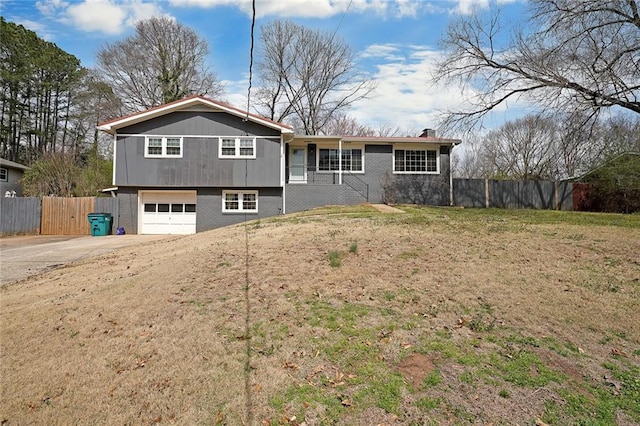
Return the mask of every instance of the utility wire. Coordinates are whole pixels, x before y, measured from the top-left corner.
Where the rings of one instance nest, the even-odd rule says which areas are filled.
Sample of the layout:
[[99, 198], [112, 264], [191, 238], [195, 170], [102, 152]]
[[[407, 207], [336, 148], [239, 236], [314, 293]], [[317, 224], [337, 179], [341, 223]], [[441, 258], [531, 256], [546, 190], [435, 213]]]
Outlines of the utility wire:
[[247, 101], [246, 116], [245, 121], [248, 121], [249, 117], [250, 104], [250, 100], [252, 84], [252, 75], [253, 61], [254, 39], [255, 20], [256, 14], [256, 4], [255, 0], [252, 0], [252, 12], [251, 35], [250, 53], [249, 72], [249, 80], [247, 96]]
[[351, 0], [343, 13], [341, 18], [333, 33], [331, 37], [331, 40], [332, 42], [343, 21], [353, 2], [353, 0]]
[[[251, 376], [252, 372], [251, 359], [251, 316], [250, 283], [250, 266], [249, 233], [247, 222], [248, 217], [245, 210], [244, 216], [245, 250], [245, 279], [244, 287], [245, 309], [245, 327], [244, 334], [246, 346], [245, 349], [245, 392], [246, 398], [245, 402], [246, 412], [246, 421], [249, 426], [253, 425], [254, 421], [253, 406], [253, 396], [251, 390]], [[255, 19], [256, 14], [255, 5], [255, 0], [252, 0], [252, 7], [251, 42], [250, 52], [249, 79], [247, 98], [247, 104], [245, 122], [249, 120], [250, 101], [252, 78]], [[245, 190], [248, 185], [248, 166], [249, 162], [245, 158]], [[239, 198], [237, 202], [241, 203], [244, 211], [244, 194], [238, 194]]]
[[[244, 282], [245, 316], [245, 328], [244, 333], [245, 345], [245, 392], [246, 398], [245, 402], [246, 410], [246, 419], [248, 425], [253, 425], [253, 396], [251, 390], [251, 381], [252, 367], [251, 362], [252, 358], [251, 353], [251, 316], [250, 283], [250, 260], [249, 231], [247, 222], [248, 218], [245, 210], [244, 217], [245, 249], [245, 276]], [[248, 184], [248, 160], [245, 159], [245, 189]], [[244, 194], [239, 194], [238, 202], [241, 203], [244, 211]]]

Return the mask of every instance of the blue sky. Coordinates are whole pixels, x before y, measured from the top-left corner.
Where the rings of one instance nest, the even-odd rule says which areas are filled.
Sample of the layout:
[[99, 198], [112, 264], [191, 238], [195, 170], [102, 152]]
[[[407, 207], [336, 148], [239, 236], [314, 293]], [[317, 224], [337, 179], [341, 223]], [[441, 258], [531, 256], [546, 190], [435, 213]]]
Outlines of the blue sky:
[[[256, 42], [259, 43], [259, 30], [261, 25], [276, 19], [288, 19], [307, 27], [325, 30], [343, 38], [355, 52], [359, 67], [377, 81], [377, 90], [372, 98], [360, 102], [348, 113], [362, 123], [377, 128], [381, 126], [400, 127], [408, 131], [417, 132], [426, 127], [439, 127], [440, 111], [464, 103], [465, 95], [456, 86], [436, 87], [430, 84], [429, 75], [443, 55], [438, 45], [449, 23], [458, 16], [485, 12], [490, 8], [500, 8], [501, 14], [516, 23], [523, 18], [526, 7], [526, 0], [256, 0]], [[245, 109], [248, 80], [251, 15], [251, 0], [0, 0], [0, 13], [9, 21], [21, 24], [79, 58], [85, 67], [93, 66], [97, 50], [106, 43], [111, 43], [132, 34], [135, 21], [153, 16], [168, 16], [193, 29], [208, 42], [210, 51], [208, 63], [225, 84], [224, 100]], [[511, 114], [505, 106], [493, 114], [484, 125], [490, 128], [499, 126]]]

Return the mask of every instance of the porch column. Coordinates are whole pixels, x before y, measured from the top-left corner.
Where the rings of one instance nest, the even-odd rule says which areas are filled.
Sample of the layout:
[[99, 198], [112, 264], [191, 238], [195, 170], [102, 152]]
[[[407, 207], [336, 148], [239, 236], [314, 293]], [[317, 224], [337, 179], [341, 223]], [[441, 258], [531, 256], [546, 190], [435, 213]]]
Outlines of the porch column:
[[[117, 166], [116, 168], [117, 154], [116, 150], [117, 146], [117, 132], [114, 132], [113, 137], [113, 155], [112, 176], [112, 186], [116, 186], [116, 174]], [[125, 156], [126, 154], [126, 148], [125, 150]], [[124, 156], [126, 162], [126, 155], [125, 157]]]
[[342, 140], [340, 137], [339, 142], [339, 185], [342, 185]]

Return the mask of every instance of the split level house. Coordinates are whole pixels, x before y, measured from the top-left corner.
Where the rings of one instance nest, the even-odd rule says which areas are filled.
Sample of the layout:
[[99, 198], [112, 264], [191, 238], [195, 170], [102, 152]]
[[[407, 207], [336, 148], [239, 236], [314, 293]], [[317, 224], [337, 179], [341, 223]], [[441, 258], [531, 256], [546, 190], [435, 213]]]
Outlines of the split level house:
[[245, 221], [305, 210], [324, 205], [346, 205], [364, 203], [410, 203], [449, 206], [451, 193], [450, 152], [461, 140], [437, 138], [432, 130], [426, 130], [421, 137], [369, 137], [296, 135], [291, 127], [241, 110], [225, 103], [198, 96], [193, 96], [138, 113], [101, 123], [97, 128], [112, 135], [114, 160], [113, 181], [119, 200], [119, 215], [115, 222], [129, 233], [148, 234], [189, 234]]

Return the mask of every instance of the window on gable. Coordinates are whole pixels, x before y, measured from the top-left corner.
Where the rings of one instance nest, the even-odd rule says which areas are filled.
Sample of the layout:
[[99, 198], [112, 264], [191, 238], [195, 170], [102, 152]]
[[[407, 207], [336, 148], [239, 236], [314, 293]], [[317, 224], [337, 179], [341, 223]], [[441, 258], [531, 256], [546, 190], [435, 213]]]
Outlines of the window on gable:
[[438, 156], [436, 150], [410, 150], [396, 149], [394, 152], [394, 172], [403, 173], [438, 173]]
[[148, 138], [147, 149], [147, 155], [151, 156], [152, 155], [156, 155], [161, 156], [162, 154], [162, 138]]
[[222, 198], [222, 212], [235, 212], [242, 213], [247, 212], [254, 213], [258, 213], [258, 191], [223, 191]]
[[240, 145], [239, 150], [239, 155], [245, 157], [253, 157], [254, 155], [254, 139], [240, 139], [239, 141]]
[[234, 157], [235, 155], [235, 139], [225, 139], [223, 138], [221, 142], [221, 156], [223, 157], [227, 156], [230, 157]]
[[181, 154], [181, 139], [179, 138], [167, 138], [166, 141], [166, 154], [169, 156], [180, 156]]
[[219, 156], [221, 158], [256, 158], [256, 138], [252, 137], [221, 137], [219, 147], [220, 145]]
[[6, 168], [0, 168], [0, 181], [3, 182], [7, 182], [8, 180], [8, 169]]
[[171, 158], [178, 158], [182, 157], [182, 148], [183, 142], [182, 137], [157, 137], [146, 137], [145, 142], [145, 157], [158, 158], [166, 157]]
[[[337, 171], [340, 169], [339, 154], [339, 149], [318, 149], [318, 171]], [[363, 171], [362, 149], [342, 149], [342, 170], [359, 172]]]

